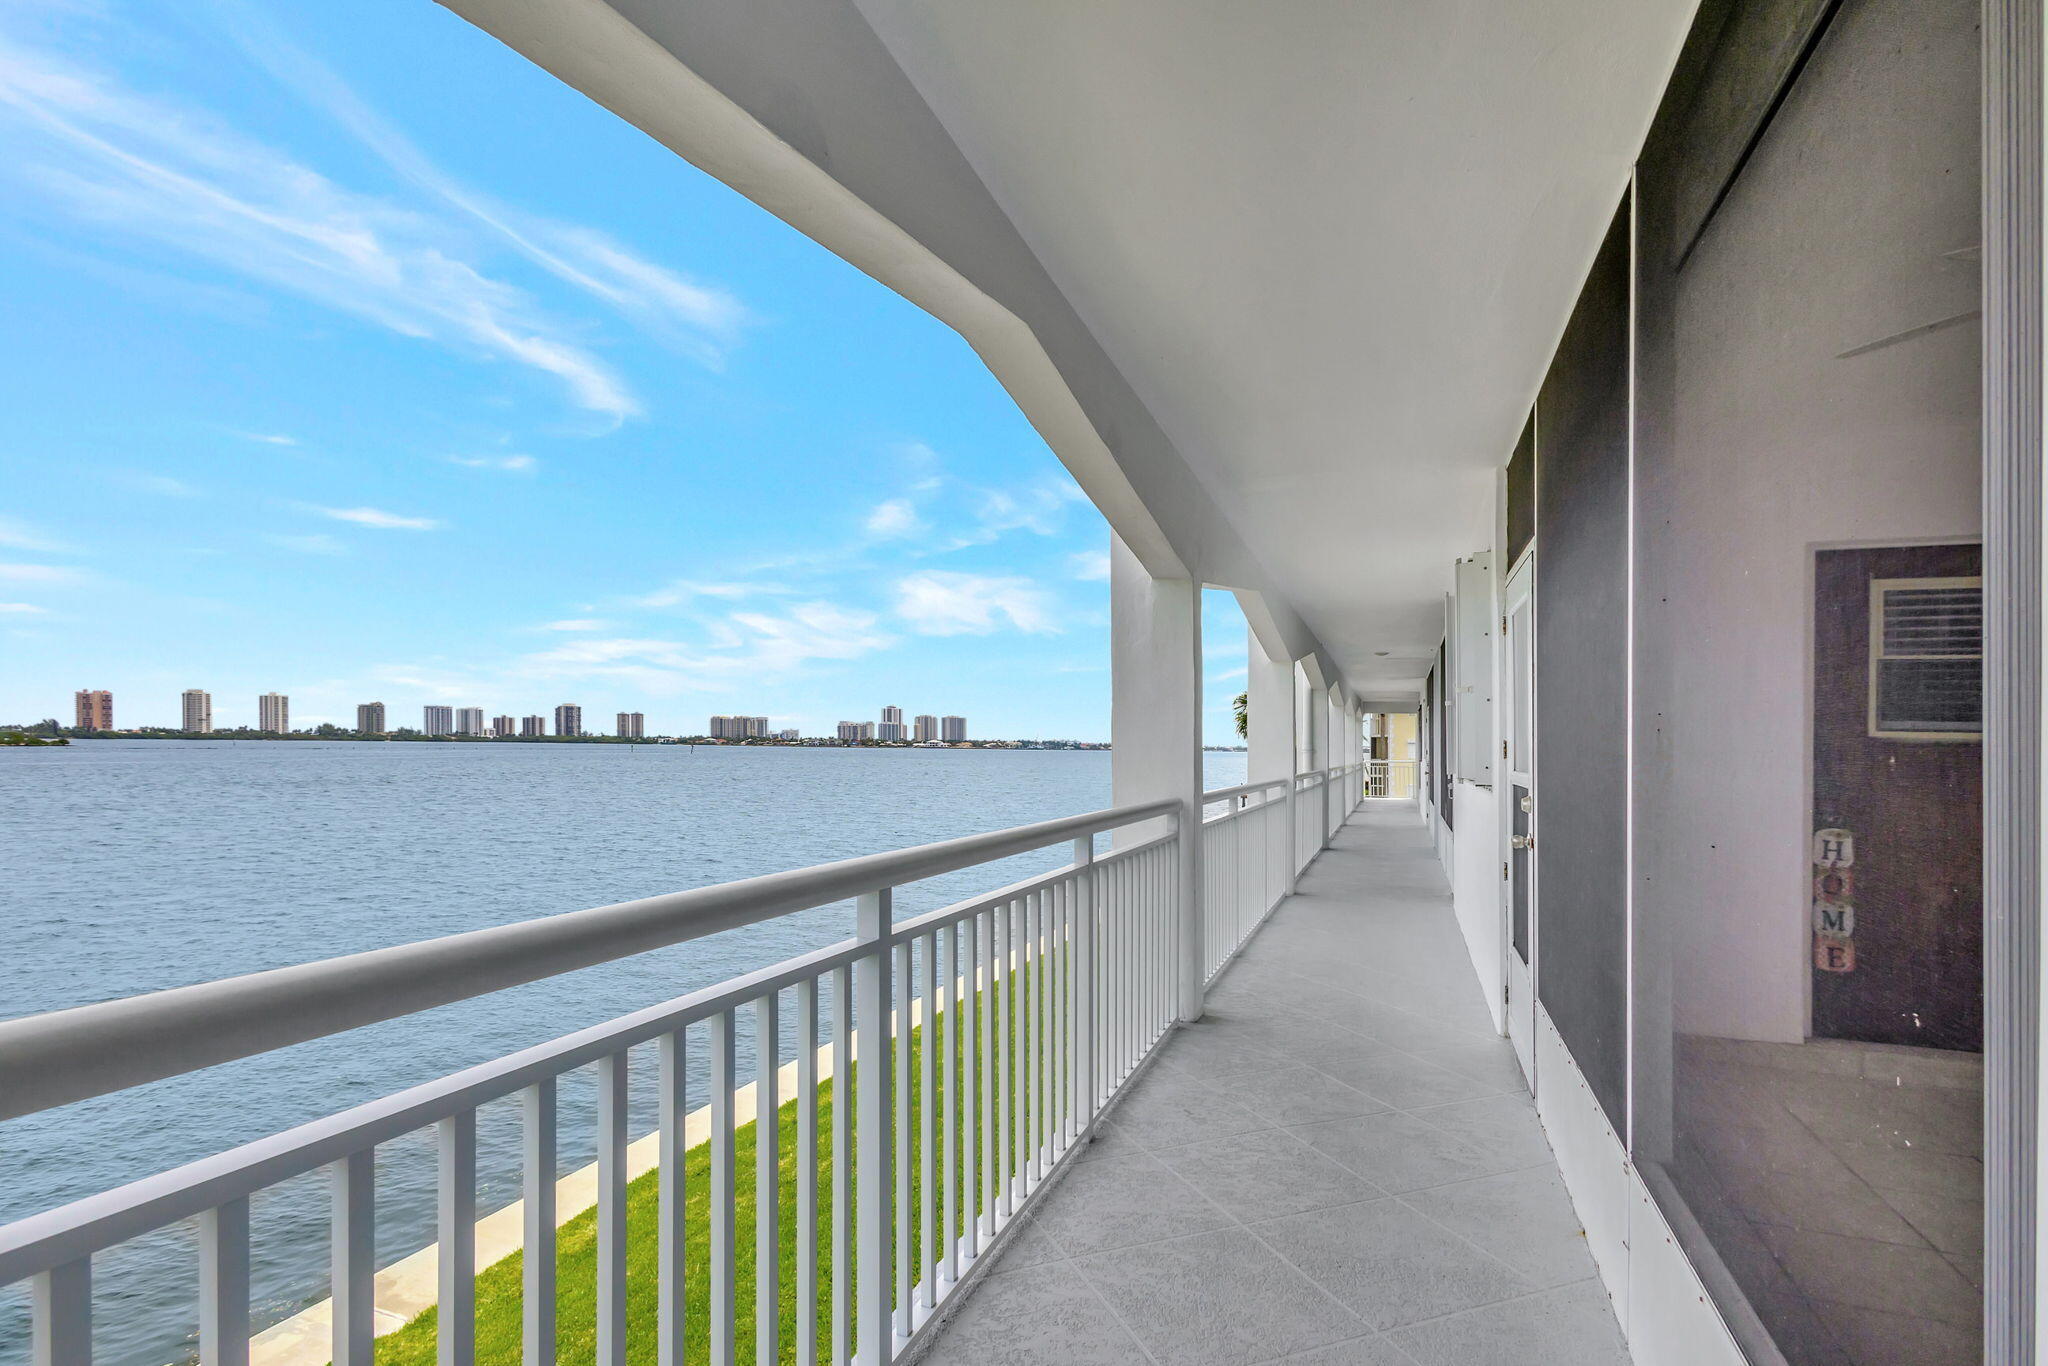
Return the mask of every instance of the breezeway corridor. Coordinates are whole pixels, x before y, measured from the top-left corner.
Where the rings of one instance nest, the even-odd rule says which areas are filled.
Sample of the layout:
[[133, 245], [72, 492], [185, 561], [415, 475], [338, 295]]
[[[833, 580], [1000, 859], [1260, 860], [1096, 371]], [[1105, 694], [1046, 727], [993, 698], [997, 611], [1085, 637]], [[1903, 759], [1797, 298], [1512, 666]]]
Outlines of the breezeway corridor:
[[1116, 1363], [1217, 1366], [1283, 1361], [1324, 1366], [1595, 1366], [1629, 1361], [1616, 1321], [1509, 1045], [1495, 1034], [1457, 929], [1444, 876], [1413, 806], [1367, 803], [1209, 993], [1207, 1018], [1175, 1036], [962, 1307], [926, 1360], [951, 1366]]

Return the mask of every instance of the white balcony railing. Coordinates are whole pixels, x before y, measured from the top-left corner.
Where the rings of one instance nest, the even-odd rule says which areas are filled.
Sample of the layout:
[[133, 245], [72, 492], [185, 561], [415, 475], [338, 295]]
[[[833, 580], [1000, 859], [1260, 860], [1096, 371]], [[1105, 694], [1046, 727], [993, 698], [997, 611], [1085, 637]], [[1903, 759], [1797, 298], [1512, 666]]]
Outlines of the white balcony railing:
[[1364, 795], [1371, 798], [1409, 799], [1418, 795], [1420, 779], [1420, 760], [1369, 760], [1365, 769], [1366, 784]]
[[[644, 1044], [658, 1052], [657, 1334], [660, 1362], [681, 1363], [690, 1281], [708, 1278], [704, 1330], [712, 1362], [732, 1363], [745, 1337], [761, 1363], [782, 1359], [783, 1255], [792, 1253], [795, 1359], [876, 1366], [894, 1360], [973, 1270], [1182, 1013], [1180, 964], [1198, 953], [1206, 980], [1255, 930], [1362, 791], [1361, 765], [1207, 794], [1200, 903], [1187, 908], [1179, 884], [1182, 814], [1173, 801], [1138, 805], [0, 1023], [0, 1121], [818, 906], [855, 901], [856, 936], [707, 989], [0, 1228], [0, 1285], [30, 1281], [35, 1366], [90, 1366], [94, 1255], [181, 1221], [198, 1221], [197, 1326], [203, 1366], [246, 1366], [250, 1341], [250, 1198], [323, 1167], [330, 1175], [331, 1362], [371, 1366], [377, 1146], [432, 1129], [438, 1153], [438, 1360], [445, 1366], [474, 1361], [477, 1108], [516, 1097], [523, 1127], [523, 1366], [551, 1366], [557, 1334], [557, 1080], [584, 1066], [597, 1069], [596, 1362], [625, 1366], [627, 1320], [627, 1053]], [[891, 888], [1063, 843], [1074, 851], [1068, 866], [920, 916], [896, 920]], [[709, 1098], [707, 1198], [695, 1215], [685, 1188], [687, 1097], [697, 1082]], [[754, 1087], [753, 1248], [737, 1245], [742, 1146], [735, 1097], [749, 1073]], [[794, 1108], [794, 1192], [783, 1185], [782, 1107]], [[1121, 831], [1129, 843], [1098, 855], [1095, 836]], [[779, 1048], [784, 1019], [793, 1020], [793, 1049]]]

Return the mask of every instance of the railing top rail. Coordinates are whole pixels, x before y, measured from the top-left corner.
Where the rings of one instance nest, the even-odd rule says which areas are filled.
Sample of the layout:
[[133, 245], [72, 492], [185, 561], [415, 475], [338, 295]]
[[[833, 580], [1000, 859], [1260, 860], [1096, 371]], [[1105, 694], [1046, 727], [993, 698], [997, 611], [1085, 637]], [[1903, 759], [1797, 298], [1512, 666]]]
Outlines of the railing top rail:
[[266, 1136], [210, 1156], [0, 1226], [0, 1285], [9, 1284], [311, 1171], [334, 1160], [421, 1129], [462, 1110], [488, 1104], [527, 1086], [689, 1025], [806, 978], [817, 978], [873, 950], [858, 940], [845, 940], [656, 1005]]
[[647, 898], [0, 1022], [0, 1121], [608, 962], [892, 886], [917, 881], [1179, 811], [1179, 802], [1163, 799]]
[[1204, 804], [1212, 803], [1255, 792], [1259, 792], [1288, 786], [1292, 780], [1288, 778], [1277, 778], [1204, 792], [1201, 797]]

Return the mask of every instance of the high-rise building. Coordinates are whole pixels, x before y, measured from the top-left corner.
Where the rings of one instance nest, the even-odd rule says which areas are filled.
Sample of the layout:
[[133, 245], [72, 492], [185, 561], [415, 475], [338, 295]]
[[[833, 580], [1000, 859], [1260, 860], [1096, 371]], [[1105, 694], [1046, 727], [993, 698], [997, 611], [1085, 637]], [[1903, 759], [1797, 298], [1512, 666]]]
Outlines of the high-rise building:
[[854, 741], [873, 740], [877, 738], [876, 725], [872, 722], [842, 721], [837, 724], [837, 738], [843, 741]]
[[520, 720], [520, 738], [538, 738], [546, 736], [546, 718], [541, 715], [529, 715]]
[[423, 708], [423, 733], [429, 736], [450, 735], [454, 730], [454, 712], [452, 707], [441, 705], [428, 705]]
[[880, 720], [882, 724], [899, 724], [903, 722], [904, 714], [901, 708], [896, 706], [885, 706], [881, 709]]
[[800, 731], [796, 728], [786, 728], [775, 733], [775, 738], [786, 741], [794, 741], [800, 739]]
[[559, 736], [580, 736], [583, 732], [580, 704], [563, 703], [554, 709], [555, 733]]
[[271, 692], [260, 695], [258, 701], [258, 728], [260, 732], [281, 734], [289, 732], [289, 700], [287, 695]]
[[455, 733], [464, 735], [481, 736], [486, 733], [483, 708], [478, 707], [463, 707], [456, 710], [454, 723]]
[[941, 740], [948, 743], [963, 742], [967, 739], [966, 719], [962, 716], [946, 716], [941, 718]]
[[517, 723], [511, 715], [501, 715], [494, 718], [491, 723], [491, 735], [500, 738], [506, 738], [513, 737], [517, 732]]
[[884, 706], [881, 710], [880, 722], [874, 729], [874, 738], [880, 741], [900, 741], [908, 738], [908, 730], [903, 721], [903, 710], [898, 706]]
[[359, 734], [372, 735], [388, 733], [386, 706], [381, 701], [358, 705], [356, 712], [356, 729]]
[[76, 728], [89, 731], [100, 731], [113, 729], [111, 692], [107, 690], [80, 690], [75, 693], [76, 716]]
[[935, 715], [921, 714], [914, 717], [913, 730], [913, 738], [920, 743], [939, 739], [939, 720]]
[[210, 733], [213, 729], [210, 693], [199, 689], [188, 689], [181, 695], [182, 709], [181, 730], [193, 733]]
[[768, 735], [769, 718], [765, 716], [716, 715], [710, 718], [710, 729], [706, 732], [710, 738], [729, 739], [762, 738]]
[[616, 734], [622, 738], [644, 738], [644, 714], [636, 712], [619, 712], [617, 716], [617, 725]]

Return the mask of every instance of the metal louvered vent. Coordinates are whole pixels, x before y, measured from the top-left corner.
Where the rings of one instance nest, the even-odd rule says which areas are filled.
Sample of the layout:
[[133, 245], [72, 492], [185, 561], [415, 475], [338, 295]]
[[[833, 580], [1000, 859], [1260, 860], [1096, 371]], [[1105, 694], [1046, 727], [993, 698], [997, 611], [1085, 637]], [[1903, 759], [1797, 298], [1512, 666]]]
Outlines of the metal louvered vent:
[[1871, 584], [1872, 632], [1871, 735], [1898, 739], [1973, 740], [1982, 730], [1982, 587], [1980, 578], [1877, 580]]

